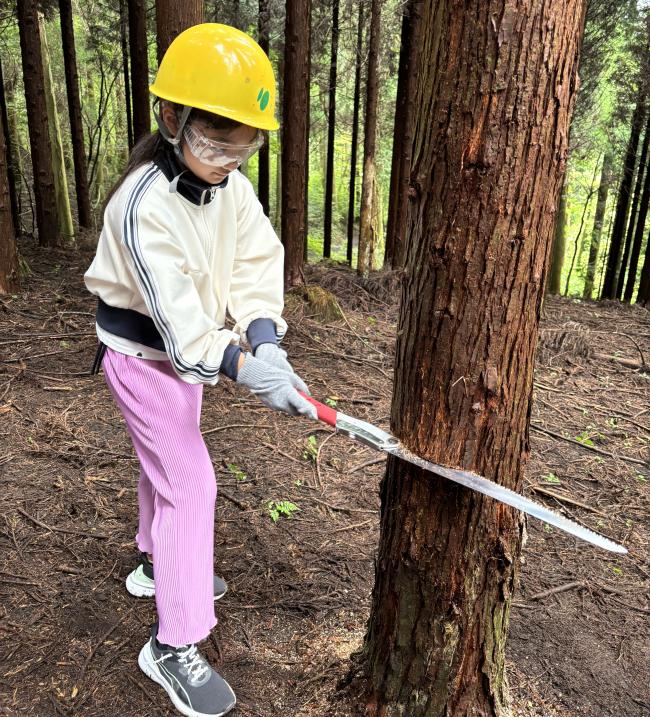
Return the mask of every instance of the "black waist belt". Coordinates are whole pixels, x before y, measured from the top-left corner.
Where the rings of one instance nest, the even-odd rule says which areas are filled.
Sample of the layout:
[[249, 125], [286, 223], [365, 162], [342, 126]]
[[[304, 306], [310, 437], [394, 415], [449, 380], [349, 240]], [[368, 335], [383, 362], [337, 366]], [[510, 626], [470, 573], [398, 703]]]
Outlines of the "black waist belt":
[[115, 335], [141, 344], [160, 351], [166, 351], [163, 340], [152, 319], [134, 310], [114, 307], [107, 304], [99, 297], [96, 318], [97, 324], [106, 331]]

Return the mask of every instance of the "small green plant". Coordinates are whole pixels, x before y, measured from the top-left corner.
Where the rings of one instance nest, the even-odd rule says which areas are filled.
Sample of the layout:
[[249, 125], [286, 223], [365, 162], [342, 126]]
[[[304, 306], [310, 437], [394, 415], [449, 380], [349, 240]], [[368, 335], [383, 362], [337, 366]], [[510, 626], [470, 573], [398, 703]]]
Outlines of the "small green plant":
[[237, 465], [233, 463], [229, 463], [227, 466], [228, 471], [234, 476], [237, 481], [245, 481], [247, 478], [247, 474], [240, 469]]
[[275, 524], [281, 516], [285, 516], [288, 518], [292, 518], [294, 513], [300, 510], [297, 505], [289, 501], [269, 501], [267, 504], [267, 510], [270, 517]]
[[377, 320], [376, 318], [372, 316], [368, 316], [367, 319], [368, 323], [372, 325], [372, 326], [376, 326], [377, 324]]
[[547, 482], [547, 483], [556, 484], [560, 484], [561, 482], [559, 478], [553, 473], [550, 473], [543, 476], [542, 475], [543, 480]]
[[325, 398], [325, 402], [328, 406], [332, 408], [336, 408], [339, 398], [334, 396], [330, 396]]
[[647, 483], [648, 482], [648, 478], [645, 475], [638, 473], [636, 475], [636, 480], [643, 483]]
[[70, 343], [69, 342], [65, 340], [61, 340], [59, 343], [59, 346], [64, 349], [68, 349], [70, 347]]
[[316, 438], [314, 435], [310, 435], [307, 440], [305, 448], [302, 453], [302, 459], [310, 461], [315, 462], [318, 454], [318, 447]]
[[544, 523], [543, 530], [547, 533], [553, 533], [553, 529], [552, 526], [547, 523]]
[[608, 420], [608, 424], [609, 426], [614, 428], [618, 426], [618, 419], [615, 417], [610, 417]]
[[302, 480], [298, 479], [297, 478], [294, 482], [294, 485], [297, 487], [301, 487], [303, 484]]
[[590, 431], [586, 430], [575, 436], [575, 440], [584, 445], [593, 447], [594, 443], [590, 436], [591, 436]]
[[622, 576], [623, 575], [623, 571], [621, 568], [614, 566], [616, 567], [612, 567], [611, 569], [614, 574], [618, 576]]

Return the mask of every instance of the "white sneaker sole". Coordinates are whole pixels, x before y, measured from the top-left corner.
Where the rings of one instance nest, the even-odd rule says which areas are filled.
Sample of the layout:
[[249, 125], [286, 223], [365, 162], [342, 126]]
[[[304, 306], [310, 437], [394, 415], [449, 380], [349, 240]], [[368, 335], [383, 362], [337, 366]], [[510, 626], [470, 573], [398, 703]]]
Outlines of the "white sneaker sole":
[[138, 657], [138, 664], [140, 668], [145, 675], [165, 689], [172, 702], [178, 711], [187, 717], [221, 717], [231, 711], [236, 706], [236, 696], [231, 690], [233, 701], [231, 705], [225, 711], [210, 713], [205, 713], [194, 710], [183, 703], [173, 689], [160, 673], [153, 656], [150, 646], [150, 642], [147, 642], [141, 650]]
[[[150, 598], [155, 596], [155, 586], [144, 585], [138, 581], [138, 568], [129, 574], [126, 579], [126, 589], [131, 595], [140, 598]], [[225, 596], [227, 591], [220, 595], [215, 595], [214, 600], [216, 602]]]

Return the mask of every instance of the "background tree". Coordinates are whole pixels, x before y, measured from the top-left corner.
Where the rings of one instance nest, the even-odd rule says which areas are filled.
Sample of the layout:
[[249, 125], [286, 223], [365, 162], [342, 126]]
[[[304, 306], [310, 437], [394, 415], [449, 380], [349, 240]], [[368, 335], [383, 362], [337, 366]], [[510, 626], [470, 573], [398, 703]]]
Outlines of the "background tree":
[[129, 40], [131, 67], [131, 78], [134, 142], [151, 131], [150, 99], [149, 93], [147, 27], [146, 8], [146, 0], [128, 0]]
[[366, 275], [373, 269], [375, 246], [379, 230], [376, 213], [377, 205], [374, 201], [376, 194], [376, 143], [378, 88], [378, 59], [380, 35], [381, 4], [379, 0], [371, 0], [370, 19], [370, 34], [368, 56], [364, 132], [364, 157], [357, 266], [358, 274]]
[[42, 58], [37, 6], [35, 0], [17, 0], [17, 9], [28, 123], [30, 140], [36, 215], [39, 243], [44, 246], [55, 246], [58, 240], [58, 221], [50, 139], [45, 96], [45, 83]]
[[420, 0], [410, 0], [404, 5], [402, 22], [398, 79], [393, 136], [393, 147], [388, 218], [386, 233], [385, 262], [394, 269], [402, 268], [405, 257], [405, 222], [407, 209], [413, 122], [413, 97], [416, 78], [413, 71], [417, 61], [416, 52], [420, 49], [419, 24], [422, 9]]
[[[269, 145], [267, 141], [262, 147], [259, 152], [258, 159], [258, 197], [261, 204], [266, 215], [270, 216], [270, 154]], [[258, 7], [258, 42], [263, 50], [268, 56], [270, 48], [269, 36], [270, 16], [270, 9], [269, 0], [259, 0]]]
[[333, 186], [334, 182], [334, 162], [335, 140], [337, 66], [339, 34], [339, 0], [332, 0], [332, 29], [328, 94], [328, 119], [327, 148], [325, 192], [323, 256], [328, 259], [331, 255]]
[[[412, 175], [415, 197], [409, 211], [407, 231], [409, 246], [398, 328], [391, 427], [414, 453], [434, 461], [475, 471], [516, 490], [521, 489], [524, 462], [529, 450], [528, 432], [537, 330], [551, 247], [555, 215], [568, 151], [567, 135], [574, 103], [579, 44], [584, 20], [584, 3], [579, 0], [526, 1], [515, 6], [507, 2], [438, 3], [431, 0], [423, 3], [421, 35], [427, 41], [418, 63]], [[506, 715], [508, 699], [504, 679], [505, 646], [511, 598], [515, 587], [522, 528], [517, 512], [418, 470], [410, 464], [389, 458], [382, 494], [380, 542], [368, 632], [361, 656], [361, 668], [370, 679], [369, 714], [417, 717], [451, 715]], [[522, 62], [531, 72], [520, 73]]]
[[554, 230], [554, 238], [552, 248], [551, 263], [547, 288], [548, 293], [553, 294], [561, 294], [561, 279], [566, 246], [567, 204], [567, 188], [564, 184], [560, 195]]
[[602, 230], [611, 179], [613, 156], [611, 150], [605, 154], [602, 165], [600, 182], [598, 192], [597, 204], [589, 249], [588, 263], [583, 293], [583, 298], [587, 299], [591, 299], [593, 290], [596, 265], [602, 232]]
[[[0, 295], [18, 290], [18, 256], [15, 238], [15, 229], [12, 214], [7, 167], [7, 153], [5, 133], [5, 123], [3, 120], [0, 124]], [[0, 80], [2, 76], [0, 72]]]
[[185, 0], [181, 3], [174, 0], [156, 0], [156, 25], [157, 47], [157, 59], [159, 65], [165, 52], [175, 37], [190, 26], [204, 22], [204, 0]]
[[306, 251], [307, 231], [307, 205], [309, 114], [307, 110], [309, 106], [311, 11], [311, 0], [287, 0], [286, 7], [282, 116], [282, 169], [281, 238], [285, 248], [285, 287], [289, 288], [304, 283], [303, 266]]
[[85, 228], [91, 228], [91, 212], [87, 176], [87, 168], [83, 132], [75, 43], [74, 36], [72, 4], [71, 0], [59, 0], [60, 21], [69, 115], [70, 129], [72, 145], [76, 193], [79, 225]]
[[13, 226], [15, 234], [19, 234], [20, 218], [16, 187], [15, 155], [9, 139], [11, 130], [10, 129], [9, 118], [2, 65], [0, 60], [0, 109], [5, 149], [5, 158], [7, 181], [7, 188], [9, 195], [9, 201]]

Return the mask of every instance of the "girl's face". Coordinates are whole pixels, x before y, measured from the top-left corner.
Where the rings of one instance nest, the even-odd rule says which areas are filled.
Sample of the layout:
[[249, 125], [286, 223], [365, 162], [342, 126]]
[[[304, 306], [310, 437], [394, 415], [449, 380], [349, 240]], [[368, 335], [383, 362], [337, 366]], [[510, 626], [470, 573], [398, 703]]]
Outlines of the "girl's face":
[[[201, 122], [192, 122], [192, 128], [208, 139], [237, 146], [253, 144], [258, 136], [258, 129], [244, 125], [228, 130], [219, 130], [208, 127]], [[205, 163], [195, 157], [184, 139], [181, 145], [184, 159], [187, 166], [197, 177], [210, 184], [218, 184], [229, 174], [239, 166], [237, 160], [219, 167]], [[176, 115], [171, 107], [164, 105], [162, 109], [162, 117], [171, 134], [175, 135], [178, 128], [178, 121]]]

